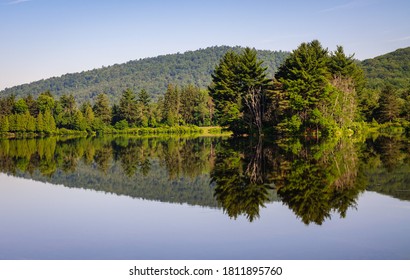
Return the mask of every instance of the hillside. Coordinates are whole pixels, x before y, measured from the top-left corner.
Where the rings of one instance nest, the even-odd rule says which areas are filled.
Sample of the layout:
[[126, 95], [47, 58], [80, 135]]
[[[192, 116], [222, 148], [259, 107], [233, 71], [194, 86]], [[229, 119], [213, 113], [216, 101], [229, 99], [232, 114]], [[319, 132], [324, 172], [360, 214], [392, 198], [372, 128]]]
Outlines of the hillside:
[[[179, 85], [185, 85], [190, 83], [204, 88], [208, 86], [211, 80], [211, 74], [222, 56], [231, 49], [237, 52], [241, 51], [242, 47], [234, 47], [220, 46], [174, 54], [167, 55], [130, 61], [123, 64], [117, 64], [110, 66], [79, 73], [67, 74], [60, 77], [55, 77], [6, 89], [0, 92], [1, 96], [13, 94], [20, 98], [31, 94], [35, 97], [42, 92], [50, 90], [54, 96], [58, 97], [65, 93], [72, 93], [80, 104], [82, 101], [92, 99], [101, 92], [107, 93], [111, 100], [116, 102], [124, 89], [130, 88], [137, 92], [144, 88], [154, 99], [159, 95], [165, 93], [168, 83], [173, 83]], [[279, 66], [287, 56], [288, 52], [275, 52], [263, 50], [264, 51], [258, 51], [259, 59], [263, 60], [265, 65], [272, 76]]]
[[393, 52], [370, 59], [362, 61], [362, 66], [366, 74], [368, 81], [368, 88], [378, 89], [384, 85], [387, 82], [395, 87], [400, 88], [406, 88], [410, 86], [410, 47], [406, 47], [408, 48], [399, 49]]

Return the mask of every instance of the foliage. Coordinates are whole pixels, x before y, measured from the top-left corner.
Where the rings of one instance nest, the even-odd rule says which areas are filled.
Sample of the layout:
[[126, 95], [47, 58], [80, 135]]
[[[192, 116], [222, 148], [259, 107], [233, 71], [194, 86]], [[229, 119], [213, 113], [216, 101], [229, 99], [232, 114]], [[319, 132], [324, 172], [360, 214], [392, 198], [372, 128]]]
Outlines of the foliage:
[[277, 127], [277, 132], [283, 134], [324, 135], [333, 135], [339, 129], [345, 129], [351, 126], [358, 114], [358, 94], [363, 92], [364, 82], [363, 72], [353, 59], [353, 56], [346, 56], [342, 47], [338, 46], [336, 51], [329, 54], [328, 50], [323, 48], [318, 40], [307, 43], [303, 43], [288, 57], [275, 76], [276, 81], [275, 85], [276, 91], [272, 98], [274, 106], [273, 125]]
[[392, 85], [395, 89], [399, 89], [408, 88], [410, 81], [410, 47], [407, 48], [399, 49], [393, 52], [370, 59], [364, 60], [361, 64], [365, 72], [366, 76], [368, 80], [367, 88], [374, 89], [379, 91], [384, 88], [386, 83]]
[[[145, 89], [153, 100], [157, 100], [167, 89], [167, 84], [192, 84], [200, 88], [206, 88], [211, 82], [211, 73], [222, 56], [229, 50], [239, 53], [244, 48], [238, 47], [219, 46], [180, 53], [160, 56], [130, 61], [126, 63], [113, 65], [79, 73], [68, 74], [10, 88], [0, 92], [0, 96], [9, 96], [13, 95], [19, 98], [32, 94], [35, 99], [43, 92], [50, 91], [58, 98], [65, 94], [73, 93], [76, 101], [80, 104], [88, 100], [94, 100], [99, 93], [106, 93], [111, 103], [118, 103], [122, 92], [128, 88], [135, 92]], [[264, 62], [264, 67], [268, 67], [269, 76], [272, 77], [281, 63], [287, 56], [288, 52], [259, 50], [258, 55]]]
[[215, 103], [216, 115], [222, 125], [227, 125], [236, 134], [251, 134], [255, 132], [262, 135], [262, 125], [265, 106], [265, 97], [269, 88], [270, 80], [266, 78], [266, 72], [267, 68], [262, 67], [263, 61], [258, 61], [256, 49], [245, 48], [243, 52], [239, 55], [232, 51], [226, 53], [217, 66], [212, 77], [212, 83], [209, 88], [210, 94]]

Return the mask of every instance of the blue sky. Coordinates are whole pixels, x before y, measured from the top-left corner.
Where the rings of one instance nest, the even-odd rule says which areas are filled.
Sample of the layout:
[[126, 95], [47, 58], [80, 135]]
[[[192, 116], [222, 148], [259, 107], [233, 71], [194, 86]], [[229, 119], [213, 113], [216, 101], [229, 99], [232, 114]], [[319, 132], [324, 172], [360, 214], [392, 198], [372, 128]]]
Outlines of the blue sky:
[[263, 49], [292, 51], [301, 43], [317, 39], [330, 50], [334, 50], [337, 45], [342, 45], [347, 53], [354, 54], [357, 59], [371, 58], [410, 45], [410, 0], [326, 0], [313, 1], [291, 0], [274, 1], [256, 0], [249, 1], [217, 0], [199, 1], [191, 0], [163, 1], [159, 0], [143, 1], [117, 0], [0, 0], [0, 89], [49, 77], [106, 66], [135, 59], [204, 48], [217, 45], [247, 46]]

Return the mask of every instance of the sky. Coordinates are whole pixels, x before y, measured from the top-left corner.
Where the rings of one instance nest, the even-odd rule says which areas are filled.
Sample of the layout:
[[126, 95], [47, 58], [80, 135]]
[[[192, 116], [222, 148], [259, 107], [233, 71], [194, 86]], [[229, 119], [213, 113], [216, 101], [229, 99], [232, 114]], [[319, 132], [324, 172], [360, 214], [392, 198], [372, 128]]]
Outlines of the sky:
[[371, 58], [401, 48], [410, 46], [410, 0], [320, 0], [316, 1], [296, 0], [254, 0], [250, 1], [236, 0], [177, 0], [173, 1], [153, 0], [148, 1], [112, 0], [0, 0], [0, 90], [17, 85], [64, 74], [89, 70], [137, 59], [221, 45], [252, 47], [259, 49], [292, 51], [302, 43], [317, 39], [330, 51], [335, 50], [337, 45], [342, 45], [348, 54], [354, 54], [357, 59]]

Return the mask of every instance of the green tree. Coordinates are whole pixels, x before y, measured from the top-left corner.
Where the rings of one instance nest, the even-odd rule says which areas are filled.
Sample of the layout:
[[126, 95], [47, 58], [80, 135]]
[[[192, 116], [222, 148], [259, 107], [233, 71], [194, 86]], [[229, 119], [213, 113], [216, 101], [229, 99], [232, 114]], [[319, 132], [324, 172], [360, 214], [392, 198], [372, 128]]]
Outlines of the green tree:
[[397, 91], [394, 90], [390, 85], [386, 85], [384, 89], [381, 91], [379, 101], [379, 107], [377, 110], [377, 117], [378, 121], [382, 123], [392, 121], [398, 118], [400, 113], [400, 103], [398, 97]]
[[405, 120], [410, 121], [410, 88], [407, 89], [407, 90], [402, 93], [403, 105], [401, 109], [401, 118], [402, 116]]
[[28, 111], [29, 111], [31, 116], [36, 117], [38, 113], [39, 109], [38, 108], [37, 102], [30, 93], [29, 95], [24, 98], [25, 101], [28, 107]]
[[73, 95], [72, 94], [68, 95], [64, 94], [65, 95], [62, 95], [59, 101], [56, 106], [56, 121], [58, 126], [61, 127], [69, 129], [77, 129], [74, 127], [78, 126], [78, 122], [77, 124], [78, 119], [76, 119], [78, 110], [77, 107], [76, 102]]
[[81, 107], [81, 112], [84, 118], [85, 126], [86, 129], [90, 131], [91, 131], [92, 127], [93, 124], [95, 120], [95, 116], [91, 105], [89, 101], [87, 101], [83, 103]]
[[180, 92], [177, 86], [172, 85], [174, 84], [169, 84], [166, 92], [164, 98], [163, 108], [163, 112], [164, 122], [168, 125], [172, 126], [179, 125], [181, 120], [180, 115], [181, 101], [181, 97]]
[[41, 133], [42, 132], [46, 131], [45, 127], [44, 116], [42, 112], [40, 111], [38, 114], [36, 124], [36, 130]]
[[8, 132], [9, 130], [9, 117], [7, 116], [0, 116], [0, 132]]
[[93, 109], [95, 116], [96, 117], [100, 119], [107, 125], [111, 124], [112, 116], [112, 112], [110, 106], [109, 100], [107, 95], [103, 93], [102, 93], [97, 96]]
[[26, 131], [29, 132], [35, 132], [36, 130], [36, 119], [32, 116], [31, 116], [29, 111], [27, 111], [24, 115], [24, 121], [26, 121]]
[[27, 112], [28, 111], [28, 107], [24, 99], [20, 99], [14, 104], [13, 108], [13, 112], [16, 114], [23, 114]]
[[[331, 129], [332, 124], [323, 118], [322, 113], [324, 113], [317, 109], [321, 106], [326, 106], [332, 89], [329, 82], [330, 74], [327, 66], [329, 59], [327, 50], [322, 47], [319, 41], [315, 40], [309, 43], [303, 43], [289, 56], [274, 77], [279, 83], [280, 90], [276, 94], [277, 102], [281, 104], [278, 127], [280, 131], [287, 133], [297, 133], [315, 131], [316, 133], [320, 130], [326, 131]], [[295, 126], [294, 123], [300, 123], [299, 127]]]
[[210, 93], [215, 103], [215, 107], [217, 111], [217, 115], [222, 125], [228, 125], [236, 134], [250, 133], [255, 132], [260, 135], [262, 134], [263, 125], [266, 103], [266, 95], [269, 89], [270, 82], [266, 77], [266, 68], [262, 67], [263, 61], [258, 61], [256, 50], [247, 48], [239, 55], [233, 52], [226, 53], [216, 68], [212, 77], [212, 84], [209, 88]]
[[89, 127], [86, 120], [83, 115], [81, 111], [79, 110], [77, 110], [74, 114], [73, 118], [73, 122], [72, 129], [81, 131], [85, 131]]
[[8, 116], [12, 114], [13, 112], [13, 108], [15, 103], [15, 99], [14, 95], [9, 95], [11, 96], [4, 97], [0, 97], [0, 115], [3, 116]]
[[51, 91], [47, 91], [40, 94], [37, 99], [37, 104], [38, 110], [42, 112], [44, 114], [46, 110], [51, 110], [49, 111], [53, 112], [55, 106], [55, 102], [54, 98], [50, 92]]
[[53, 115], [49, 109], [46, 109], [45, 113], [44, 114], [44, 132], [48, 133], [52, 133], [55, 132], [56, 128], [56, 123], [54, 118]]
[[151, 112], [150, 111], [150, 106], [151, 100], [149, 95], [145, 89], [142, 89], [139, 93], [137, 97], [138, 107], [138, 124], [143, 127], [148, 127]]
[[239, 64], [239, 57], [234, 51], [228, 51], [222, 58], [212, 74], [212, 83], [208, 90], [214, 101], [216, 112], [215, 111], [216, 117], [221, 125], [226, 126], [233, 126], [240, 118], [241, 105], [240, 92], [237, 73], [237, 69]]
[[119, 116], [120, 120], [125, 120], [132, 126], [136, 124], [137, 120], [137, 112], [138, 112], [136, 96], [132, 90], [130, 89], [126, 89], [123, 93], [120, 99], [119, 106]]

